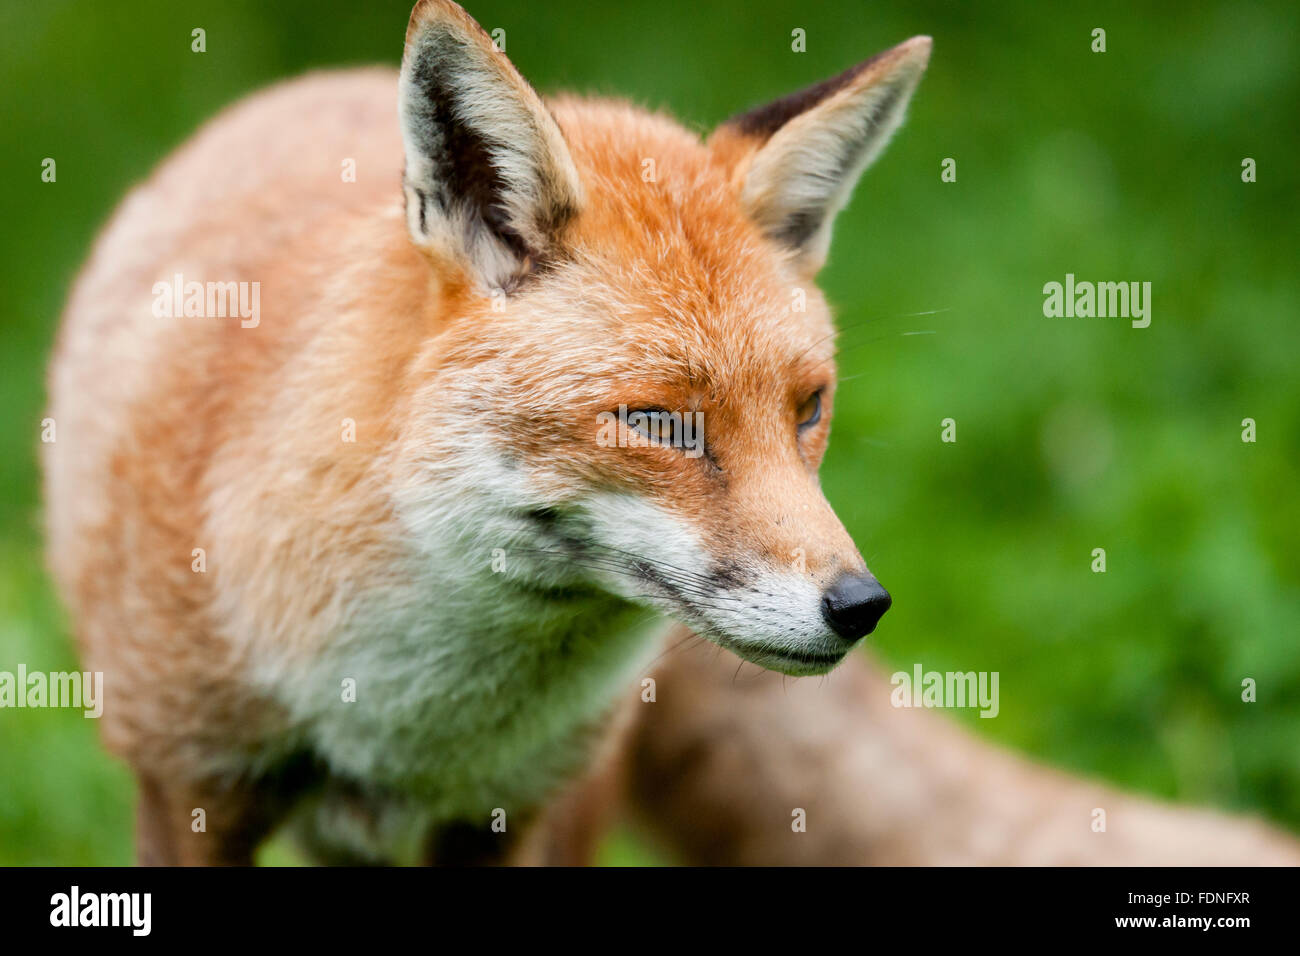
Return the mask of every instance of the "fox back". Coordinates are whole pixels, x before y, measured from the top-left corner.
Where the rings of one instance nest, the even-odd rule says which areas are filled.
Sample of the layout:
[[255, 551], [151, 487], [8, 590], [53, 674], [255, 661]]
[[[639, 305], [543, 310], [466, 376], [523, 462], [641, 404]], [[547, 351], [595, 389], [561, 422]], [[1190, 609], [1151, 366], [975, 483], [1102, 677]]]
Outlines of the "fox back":
[[462, 9], [445, 0], [423, 0], [411, 15], [402, 68], [312, 75], [252, 97], [211, 122], [128, 198], [100, 238], [67, 306], [49, 385], [58, 441], [45, 446], [49, 556], [89, 666], [105, 672], [104, 737], [145, 779], [227, 781], [272, 775], [304, 753], [330, 776], [407, 806], [425, 824], [537, 804], [583, 765], [612, 705], [658, 648], [663, 615], [761, 665], [796, 675], [827, 672], [876, 624], [890, 602], [821, 493], [817, 478], [834, 405], [833, 325], [813, 278], [826, 257], [834, 214], [897, 126], [929, 56], [929, 38], [914, 38], [817, 86], [734, 118], [703, 140], [671, 120], [620, 102], [564, 97], [543, 101]]

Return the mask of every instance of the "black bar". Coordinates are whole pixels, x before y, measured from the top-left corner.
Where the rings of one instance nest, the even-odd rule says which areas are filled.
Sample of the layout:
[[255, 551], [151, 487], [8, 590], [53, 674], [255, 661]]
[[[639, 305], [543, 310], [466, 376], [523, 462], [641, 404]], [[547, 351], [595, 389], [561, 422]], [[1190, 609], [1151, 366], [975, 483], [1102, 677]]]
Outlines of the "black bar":
[[[522, 932], [538, 944], [576, 940], [598, 932], [612, 950], [671, 930], [738, 939], [777, 928], [822, 938], [836, 926], [867, 947], [884, 941], [1089, 939], [1206, 940], [1231, 944], [1256, 932], [1284, 932], [1293, 914], [1294, 872], [1275, 869], [878, 869], [837, 870], [705, 869], [577, 870], [477, 869], [235, 869], [183, 870], [34, 868], [0, 871], [5, 884], [0, 909], [5, 942], [59, 938], [184, 941], [201, 940], [203, 944], [284, 943], [337, 946], [350, 940], [375, 943], [377, 933], [403, 932], [440, 950], [473, 948], [453, 940], [500, 941], [501, 933]], [[52, 926], [69, 911], [75, 885], [84, 915], [100, 905], [98, 894], [149, 894], [149, 932], [137, 936], [130, 917], [142, 928], [144, 911], [120, 909], [119, 927]], [[70, 905], [57, 913], [59, 893]], [[1120, 922], [1149, 919], [1148, 926]]]

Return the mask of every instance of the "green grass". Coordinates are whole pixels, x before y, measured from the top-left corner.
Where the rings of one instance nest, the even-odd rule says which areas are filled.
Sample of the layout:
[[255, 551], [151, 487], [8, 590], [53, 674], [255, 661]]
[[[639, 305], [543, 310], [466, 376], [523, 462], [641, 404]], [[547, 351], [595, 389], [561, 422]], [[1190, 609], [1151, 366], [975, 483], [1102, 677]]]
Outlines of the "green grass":
[[[1138, 5], [773, 3], [542, 4], [491, 0], [469, 5], [486, 27], [506, 27], [508, 53], [538, 86], [624, 94], [706, 129], [731, 112], [821, 78], [916, 32], [935, 35], [934, 58], [905, 128], [842, 214], [824, 283], [845, 329], [834, 441], [823, 473], [826, 492], [896, 601], [874, 643], [898, 667], [1000, 671], [1002, 707], [998, 720], [956, 719], [1045, 761], [1151, 794], [1250, 811], [1300, 829], [1300, 571], [1297, 184], [1300, 8], [1288, 3]], [[6, 4], [0, 15], [6, 49], [0, 172], [10, 233], [0, 270], [5, 295], [0, 392], [0, 669], [73, 667], [68, 631], [40, 567], [36, 452], [44, 364], [67, 286], [106, 217], [126, 189], [218, 108], [254, 88], [315, 66], [396, 61], [409, 3], [158, 3]], [[0, 711], [0, 863], [121, 863], [130, 860], [131, 780], [97, 747], [93, 722], [67, 711]], [[1153, 323], [1142, 331], [1116, 320], [1043, 318], [1041, 287], [1070, 271], [1080, 278], [1153, 282]], [[622, 831], [602, 855], [610, 863], [653, 861], [655, 856]], [[208, 53], [188, 51], [193, 26], [208, 30]], [[58, 159], [58, 183], [39, 182], [43, 157]], [[1090, 53], [1089, 32], [1105, 27], [1109, 52]], [[942, 158], [957, 159], [957, 183], [939, 181]], [[794, 27], [808, 31], [808, 53], [789, 51]], [[958, 442], [940, 443], [940, 421], [957, 420]], [[1094, 547], [1107, 549], [1107, 573], [1089, 572]], [[1258, 421], [1258, 443], [1239, 440], [1244, 417]], [[1241, 160], [1258, 161], [1258, 183], [1241, 182]], [[1258, 681], [1258, 703], [1240, 701], [1244, 677]], [[292, 851], [275, 844], [263, 859], [290, 864]]]

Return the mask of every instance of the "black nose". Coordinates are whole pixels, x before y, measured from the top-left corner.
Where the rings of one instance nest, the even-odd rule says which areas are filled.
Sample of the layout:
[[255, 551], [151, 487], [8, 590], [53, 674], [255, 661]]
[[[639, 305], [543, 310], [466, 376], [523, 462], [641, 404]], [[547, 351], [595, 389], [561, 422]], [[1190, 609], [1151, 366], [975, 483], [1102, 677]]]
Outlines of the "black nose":
[[881, 618], [891, 605], [892, 599], [880, 583], [868, 571], [859, 574], [847, 573], [842, 575], [826, 590], [821, 603], [822, 616], [834, 631], [847, 640], [854, 641], [872, 632]]

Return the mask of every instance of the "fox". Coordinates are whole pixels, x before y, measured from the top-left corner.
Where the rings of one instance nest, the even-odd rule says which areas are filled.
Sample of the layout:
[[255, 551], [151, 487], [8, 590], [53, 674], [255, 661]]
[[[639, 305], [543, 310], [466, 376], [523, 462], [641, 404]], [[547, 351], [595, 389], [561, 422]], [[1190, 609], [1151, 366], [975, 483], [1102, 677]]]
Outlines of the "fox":
[[[49, 374], [49, 413], [59, 438], [43, 447], [48, 560], [87, 667], [104, 672], [102, 739], [136, 777], [136, 858], [144, 865], [246, 865], [283, 826], [314, 863], [586, 863], [615, 807], [635, 806], [697, 861], [862, 862], [922, 859], [924, 825], [908, 846], [861, 833], [863, 815], [846, 812], [798, 847], [789, 838], [789, 788], [809, 753], [839, 746], [845, 763], [803, 767], [804, 802], [846, 808], [869, 761], [852, 756], [976, 753], [972, 742], [882, 749], [894, 725], [855, 695], [877, 699], [860, 646], [892, 605], [818, 485], [835, 401], [834, 323], [814, 279], [827, 258], [834, 218], [899, 127], [931, 55], [932, 39], [918, 35], [809, 88], [734, 116], [704, 138], [665, 116], [615, 99], [539, 95], [475, 21], [451, 0], [419, 0], [410, 15], [400, 67], [313, 73], [255, 94], [211, 120], [126, 198], [98, 239], [66, 305]], [[943, 812], [943, 759], [914, 766], [894, 803]], [[1215, 818], [1240, 853], [1287, 853], [1266, 829]], [[781, 679], [838, 670], [855, 694], [788, 692]], [[770, 674], [729, 703], [724, 689], [737, 657]], [[240, 303], [239, 309], [208, 308], [214, 284]], [[664, 692], [653, 705], [640, 696], [653, 673]], [[1038, 825], [1042, 815], [1028, 809], [1008, 833]], [[730, 765], [753, 773], [758, 789], [721, 771]], [[679, 422], [700, 423], [690, 442], [676, 441]], [[1020, 787], [1058, 804], [1048, 783]]]

